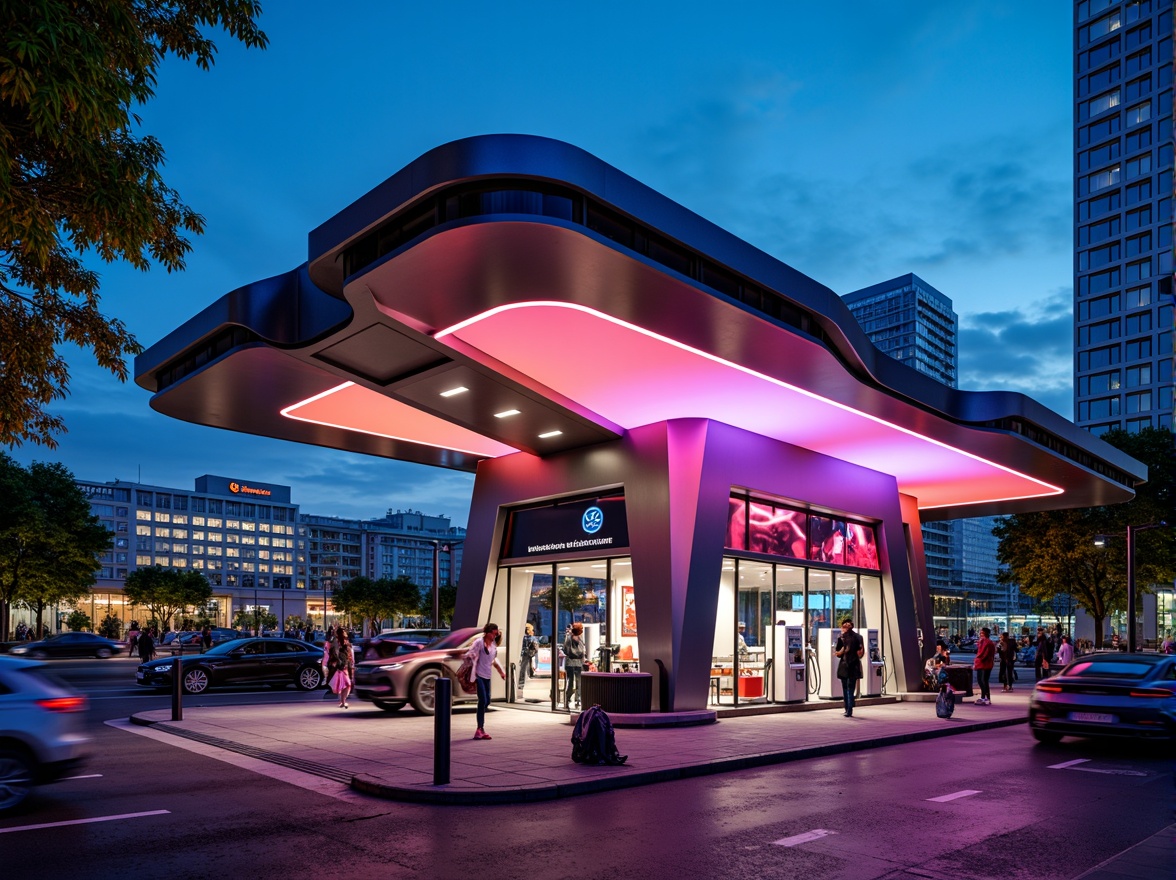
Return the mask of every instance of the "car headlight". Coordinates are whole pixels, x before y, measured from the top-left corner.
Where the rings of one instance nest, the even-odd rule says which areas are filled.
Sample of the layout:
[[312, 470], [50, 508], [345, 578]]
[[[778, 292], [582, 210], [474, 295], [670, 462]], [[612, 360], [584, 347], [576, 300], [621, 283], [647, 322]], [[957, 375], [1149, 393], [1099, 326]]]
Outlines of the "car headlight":
[[402, 663], [391, 663], [393, 664], [381, 665], [375, 668], [380, 671], [391, 671], [403, 668], [404, 664]]
[[165, 665], [160, 665], [152, 667], [150, 671], [157, 672], [167, 672], [171, 670], [172, 666], [169, 664]]
[[14, 654], [23, 654], [28, 653], [28, 647], [24, 646], [19, 646], [11, 649], [9, 653]]

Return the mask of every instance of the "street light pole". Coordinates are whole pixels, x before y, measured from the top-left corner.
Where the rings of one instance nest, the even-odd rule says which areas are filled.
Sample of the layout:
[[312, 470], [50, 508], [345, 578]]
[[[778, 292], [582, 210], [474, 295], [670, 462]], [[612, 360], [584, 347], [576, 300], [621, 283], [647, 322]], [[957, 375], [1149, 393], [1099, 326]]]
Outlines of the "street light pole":
[[[1136, 653], [1138, 648], [1135, 620], [1136, 614], [1135, 553], [1135, 534], [1138, 532], [1168, 526], [1166, 521], [1140, 525], [1126, 525], [1126, 542], [1127, 606], [1126, 610], [1127, 640], [1127, 653]], [[1098, 535], [1095, 541], [1096, 545], [1103, 546], [1105, 536]]]
[[440, 601], [439, 597], [440, 577], [440, 554], [442, 550], [451, 553], [450, 566], [451, 577], [453, 570], [453, 560], [452, 553], [457, 544], [464, 542], [460, 540], [445, 541], [430, 539], [433, 549], [432, 617], [432, 625], [435, 629], [440, 628]]

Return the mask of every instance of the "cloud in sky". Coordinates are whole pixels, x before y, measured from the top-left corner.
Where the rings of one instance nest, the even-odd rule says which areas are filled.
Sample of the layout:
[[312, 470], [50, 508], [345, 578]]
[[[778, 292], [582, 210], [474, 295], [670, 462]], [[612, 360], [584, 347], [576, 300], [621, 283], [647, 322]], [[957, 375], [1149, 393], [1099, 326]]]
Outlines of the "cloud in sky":
[[1025, 308], [973, 314], [961, 320], [959, 347], [959, 386], [971, 390], [1013, 390], [1026, 394], [1066, 417], [1071, 417], [1073, 402], [1072, 391], [1073, 328], [1070, 313], [1071, 289], [1056, 290], [1049, 299], [1029, 304]]

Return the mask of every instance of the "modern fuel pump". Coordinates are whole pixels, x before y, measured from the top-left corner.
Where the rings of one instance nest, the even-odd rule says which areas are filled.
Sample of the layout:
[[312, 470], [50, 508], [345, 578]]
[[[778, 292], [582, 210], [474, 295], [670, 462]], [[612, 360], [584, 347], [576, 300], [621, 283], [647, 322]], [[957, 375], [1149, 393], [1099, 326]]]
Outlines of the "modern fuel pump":
[[803, 626], [779, 626], [783, 636], [783, 644], [777, 647], [777, 657], [773, 665], [774, 691], [774, 699], [778, 702], [803, 702], [807, 697], [807, 686], [806, 663]]
[[868, 629], [866, 637], [866, 655], [864, 659], [863, 668], [864, 679], [861, 686], [861, 695], [866, 696], [881, 696], [884, 672], [879, 637], [879, 631], [875, 629]]
[[817, 628], [817, 647], [816, 656], [819, 678], [818, 697], [822, 699], [842, 699], [843, 691], [840, 679], [836, 675], [839, 659], [835, 654], [836, 639], [840, 634], [840, 629], [835, 630], [829, 627]]

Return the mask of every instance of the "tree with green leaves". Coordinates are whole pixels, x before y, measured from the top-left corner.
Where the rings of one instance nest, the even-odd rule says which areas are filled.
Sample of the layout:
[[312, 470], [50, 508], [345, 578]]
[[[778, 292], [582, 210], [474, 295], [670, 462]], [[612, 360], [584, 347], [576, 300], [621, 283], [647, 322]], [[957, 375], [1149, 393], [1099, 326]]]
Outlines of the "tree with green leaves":
[[278, 616], [271, 611], [258, 608], [253, 610], [241, 608], [237, 610], [233, 617], [233, 627], [248, 632], [260, 632], [262, 628], [271, 631], [278, 627]]
[[335, 609], [357, 617], [366, 618], [374, 621], [414, 613], [421, 607], [421, 589], [404, 575], [396, 578], [374, 580], [361, 576], [346, 581], [333, 591], [332, 600]]
[[124, 594], [133, 605], [142, 605], [161, 626], [168, 627], [174, 615], [192, 608], [206, 607], [213, 594], [212, 588], [202, 572], [190, 569], [180, 570], [155, 566], [136, 569], [128, 575], [124, 584]]
[[4, 453], [0, 453], [0, 557], [0, 636], [8, 638], [12, 603], [19, 601], [42, 604], [50, 597], [83, 596], [94, 582], [100, 555], [111, 548], [110, 535], [91, 511], [88, 500], [78, 487], [71, 472], [59, 463], [33, 463], [26, 468]]
[[191, 245], [185, 235], [202, 233], [204, 222], [161, 178], [164, 150], [156, 138], [141, 133], [135, 109], [153, 97], [158, 67], [170, 54], [208, 70], [217, 51], [207, 32], [219, 28], [246, 46], [264, 48], [269, 40], [255, 22], [262, 11], [258, 0], [136, 0], [132, 2], [41, 0], [0, 4], [0, 365], [0, 444], [15, 445], [28, 441], [53, 447], [65, 424], [46, 407], [67, 394], [70, 373], [62, 349], [66, 343], [91, 350], [99, 365], [124, 382], [128, 374], [125, 358], [142, 350], [123, 322], [101, 313], [99, 274], [85, 263], [88, 252], [108, 263], [124, 261], [144, 272], [155, 262], [170, 272], [182, 270]]
[[92, 621], [89, 615], [82, 611], [76, 609], [69, 613], [65, 620], [65, 623], [71, 631], [88, 631], [92, 629]]
[[[1133, 434], [1121, 431], [1108, 432], [1101, 438], [1148, 466], [1148, 482], [1138, 488], [1136, 498], [1127, 504], [1015, 515], [998, 520], [994, 533], [1000, 540], [998, 558], [1003, 567], [997, 580], [1018, 585], [1023, 593], [1042, 603], [1050, 603], [1061, 594], [1067, 594], [1095, 620], [1095, 645], [1103, 644], [1103, 624], [1108, 614], [1126, 609], [1126, 527], [1175, 520], [1176, 472], [1172, 431], [1152, 428]], [[1143, 593], [1153, 584], [1171, 583], [1176, 573], [1176, 528], [1170, 527], [1137, 532], [1135, 553], [1137, 590]]]
[[550, 586], [536, 594], [536, 600], [541, 606], [554, 613], [554, 598], [557, 594], [560, 611], [571, 614], [585, 605], [585, 590], [583, 582], [578, 577], [559, 577], [554, 591]]

